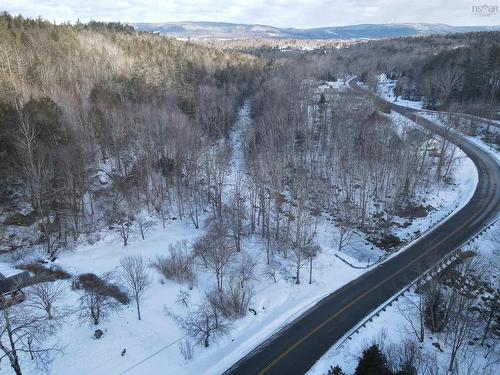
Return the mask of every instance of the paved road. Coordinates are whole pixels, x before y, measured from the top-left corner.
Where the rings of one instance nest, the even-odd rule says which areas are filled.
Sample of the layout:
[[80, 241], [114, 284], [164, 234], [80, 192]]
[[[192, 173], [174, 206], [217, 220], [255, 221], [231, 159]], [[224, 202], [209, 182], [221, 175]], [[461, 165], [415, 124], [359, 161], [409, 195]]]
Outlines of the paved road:
[[459, 146], [474, 161], [479, 173], [479, 181], [475, 192], [469, 203], [442, 224], [406, 250], [329, 295], [282, 330], [263, 343], [228, 370], [224, 374], [272, 374], [283, 375], [304, 374], [336, 342], [371, 312], [431, 267], [452, 250], [477, 233], [498, 214], [500, 198], [500, 166], [489, 154], [460, 136], [444, 133], [442, 129], [429, 121], [417, 116], [416, 111], [391, 104], [393, 110], [398, 112], [436, 133], [447, 138]]

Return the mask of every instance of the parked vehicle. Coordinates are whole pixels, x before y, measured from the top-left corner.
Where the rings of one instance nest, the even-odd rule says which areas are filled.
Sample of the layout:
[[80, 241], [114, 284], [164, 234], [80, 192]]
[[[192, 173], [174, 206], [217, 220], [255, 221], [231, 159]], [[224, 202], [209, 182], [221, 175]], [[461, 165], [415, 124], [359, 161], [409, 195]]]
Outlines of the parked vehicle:
[[25, 295], [23, 291], [19, 289], [7, 294], [1, 295], [0, 296], [0, 309], [4, 309], [3, 308], [12, 306], [22, 302], [25, 300]]

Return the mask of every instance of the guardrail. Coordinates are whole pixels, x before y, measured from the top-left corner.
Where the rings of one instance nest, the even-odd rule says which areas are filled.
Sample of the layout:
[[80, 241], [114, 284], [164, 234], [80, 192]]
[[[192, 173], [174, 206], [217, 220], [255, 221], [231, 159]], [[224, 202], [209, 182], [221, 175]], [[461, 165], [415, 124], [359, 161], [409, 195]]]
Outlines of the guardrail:
[[414, 280], [406, 287], [400, 291], [387, 302], [380, 307], [376, 309], [366, 318], [359, 324], [348, 332], [341, 340], [336, 349], [344, 348], [342, 347], [348, 340], [352, 340], [352, 336], [356, 334], [370, 322], [372, 322], [374, 318], [379, 316], [384, 311], [400, 298], [414, 286], [424, 279], [424, 283], [430, 280], [440, 272], [451, 264], [455, 260], [458, 258], [464, 246], [466, 246], [482, 235], [489, 229], [495, 225], [497, 219], [494, 219], [492, 222], [461, 245], [454, 249], [439, 262]]
[[[453, 249], [436, 264], [424, 272], [395, 295], [387, 302], [375, 309], [359, 324], [352, 329], [341, 339], [339, 344], [337, 344], [336, 349], [341, 349], [347, 340], [352, 340], [352, 336], [358, 333], [364, 327], [376, 317], [377, 317], [412, 288], [423, 280], [428, 281], [433, 277], [451, 264], [453, 260], [457, 259], [463, 248], [472, 242], [483, 234], [497, 222], [497, 217], [480, 231], [472, 236], [459, 246]], [[409, 114], [415, 115], [412, 110], [401, 106], [397, 106], [402, 112], [406, 112]], [[449, 215], [440, 219], [436, 225], [448, 218]], [[435, 225], [427, 229], [425, 233], [427, 233], [430, 229], [435, 227]], [[356, 85], [358, 89], [363, 90], [362, 88]], [[382, 98], [377, 98], [382, 101], [385, 102]], [[419, 235], [421, 238], [424, 234]], [[384, 257], [391, 256], [389, 254]]]

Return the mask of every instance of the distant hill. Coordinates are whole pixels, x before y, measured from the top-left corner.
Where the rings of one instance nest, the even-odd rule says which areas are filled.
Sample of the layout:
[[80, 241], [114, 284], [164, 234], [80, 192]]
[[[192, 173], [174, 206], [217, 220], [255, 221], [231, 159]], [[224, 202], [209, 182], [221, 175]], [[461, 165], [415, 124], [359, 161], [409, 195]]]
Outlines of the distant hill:
[[157, 32], [166, 35], [181, 38], [193, 37], [198, 38], [271, 38], [294, 39], [377, 39], [406, 36], [455, 33], [475, 31], [487, 31], [500, 30], [500, 26], [452, 26], [444, 24], [417, 23], [385, 24], [365, 24], [348, 26], [326, 27], [305, 29], [289, 28], [279, 28], [271, 26], [254, 24], [243, 24], [216, 22], [168, 22], [164, 23], [136, 23], [131, 25], [142, 31]]

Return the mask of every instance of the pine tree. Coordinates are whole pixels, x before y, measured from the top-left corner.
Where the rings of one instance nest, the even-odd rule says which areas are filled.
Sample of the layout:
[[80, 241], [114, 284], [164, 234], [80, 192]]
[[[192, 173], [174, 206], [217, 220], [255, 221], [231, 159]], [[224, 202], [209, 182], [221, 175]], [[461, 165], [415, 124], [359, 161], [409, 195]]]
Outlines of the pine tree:
[[379, 348], [378, 345], [375, 344], [366, 349], [363, 351], [363, 355], [358, 364], [355, 371], [355, 375], [390, 375], [391, 373], [390, 369], [388, 368], [387, 361], [384, 355]]

